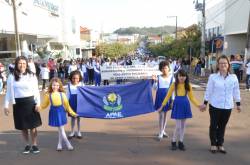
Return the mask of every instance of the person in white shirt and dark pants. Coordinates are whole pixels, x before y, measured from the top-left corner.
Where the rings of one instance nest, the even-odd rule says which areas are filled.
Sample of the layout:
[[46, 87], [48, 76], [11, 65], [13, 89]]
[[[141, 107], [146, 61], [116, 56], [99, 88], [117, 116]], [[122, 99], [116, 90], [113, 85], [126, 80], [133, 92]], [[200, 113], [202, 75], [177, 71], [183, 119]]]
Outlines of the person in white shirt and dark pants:
[[246, 63], [245, 65], [246, 69], [246, 90], [250, 91], [250, 58], [249, 58]]
[[240, 97], [239, 83], [237, 78], [235, 74], [230, 74], [230, 63], [227, 56], [223, 55], [218, 58], [217, 63], [217, 71], [219, 72], [210, 75], [207, 86], [204, 98], [204, 106], [200, 109], [205, 110], [208, 102], [209, 102], [210, 125], [209, 132], [210, 139], [211, 143], [211, 147], [210, 151], [213, 153], [220, 152], [225, 154], [226, 152], [223, 146], [224, 140], [225, 129], [230, 117], [232, 109], [234, 108], [234, 100], [236, 103], [238, 112], [242, 111], [241, 110], [240, 103], [241, 98]]
[[[9, 115], [9, 103], [11, 102], [13, 105], [13, 110], [14, 124], [16, 129], [22, 131], [23, 138], [27, 145], [26, 146], [23, 152], [25, 155], [31, 152], [36, 153], [40, 152], [37, 146], [37, 132], [36, 128], [42, 124], [40, 115], [38, 111], [40, 104], [40, 96], [38, 86], [38, 81], [36, 75], [32, 73], [28, 66], [28, 60], [25, 56], [20, 56], [16, 58], [15, 63], [13, 74], [10, 74], [7, 81], [7, 90], [5, 98], [5, 102], [4, 109], [5, 115]], [[29, 132], [30, 130], [31, 142], [32, 146], [30, 146], [29, 141]]]

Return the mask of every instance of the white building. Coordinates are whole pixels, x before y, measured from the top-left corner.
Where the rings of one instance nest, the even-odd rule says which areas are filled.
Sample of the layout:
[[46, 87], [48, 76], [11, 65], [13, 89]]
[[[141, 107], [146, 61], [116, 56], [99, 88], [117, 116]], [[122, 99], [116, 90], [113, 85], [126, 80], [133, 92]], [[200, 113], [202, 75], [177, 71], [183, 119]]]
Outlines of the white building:
[[[246, 37], [248, 26], [249, 15], [250, 9], [250, 0], [224, 0], [207, 10], [206, 11], [206, 31], [207, 41], [210, 42], [210, 52], [211, 50], [215, 53], [220, 53], [228, 55], [234, 54], [238, 54], [245, 55]], [[224, 43], [221, 51], [217, 48], [222, 44], [219, 43]], [[216, 42], [218, 38], [218, 42]]]
[[[29, 55], [37, 48], [46, 46], [51, 47], [52, 53], [55, 49], [62, 52], [67, 56], [75, 56], [77, 53], [76, 48], [80, 48], [80, 35], [78, 19], [77, 17], [78, 13], [78, 0], [73, 3], [66, 0], [16, 0], [17, 11], [17, 22], [21, 45], [22, 54]], [[11, 0], [0, 0], [0, 58], [15, 57], [16, 48], [15, 43], [15, 36], [14, 23], [13, 10]]]

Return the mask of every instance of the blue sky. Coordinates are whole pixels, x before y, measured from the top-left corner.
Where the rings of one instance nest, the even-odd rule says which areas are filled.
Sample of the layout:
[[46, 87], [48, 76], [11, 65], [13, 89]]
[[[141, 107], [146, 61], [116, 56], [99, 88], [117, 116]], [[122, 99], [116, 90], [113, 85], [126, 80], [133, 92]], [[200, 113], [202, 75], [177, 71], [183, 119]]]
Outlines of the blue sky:
[[[168, 18], [168, 16], [178, 16], [178, 26], [186, 27], [194, 23], [197, 23], [198, 13], [194, 8], [193, 0], [80, 0], [80, 6], [81, 25], [93, 29], [100, 31], [111, 32], [121, 27], [137, 26], [142, 27], [146, 26], [147, 27], [156, 26], [171, 25], [175, 26], [175, 18]], [[208, 7], [219, 1], [217, 0], [206, 0]]]

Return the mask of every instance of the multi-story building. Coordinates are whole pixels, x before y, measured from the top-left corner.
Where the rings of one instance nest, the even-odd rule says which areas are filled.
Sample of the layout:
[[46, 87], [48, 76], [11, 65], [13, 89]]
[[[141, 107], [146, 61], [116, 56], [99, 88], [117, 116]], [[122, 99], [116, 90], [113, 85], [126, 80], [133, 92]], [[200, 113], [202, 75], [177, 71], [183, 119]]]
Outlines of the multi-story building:
[[210, 44], [210, 52], [220, 54], [224, 54], [228, 55], [235, 54], [239, 54], [244, 55], [245, 51], [247, 36], [248, 26], [249, 17], [250, 9], [250, 0], [224, 0], [207, 10], [206, 11], [206, 36], [207, 40]]
[[[26, 55], [30, 55], [39, 48], [47, 47], [47, 49], [53, 51], [59, 51], [68, 57], [73, 56], [80, 55], [81, 51], [77, 51], [80, 47], [80, 34], [79, 27], [80, 27], [77, 16], [78, 1], [70, 2], [66, 0], [17, 0], [16, 5], [17, 24], [21, 45], [21, 50], [22, 54]], [[14, 24], [13, 9], [12, 5], [11, 0], [0, 0], [0, 58], [16, 57], [15, 34]]]

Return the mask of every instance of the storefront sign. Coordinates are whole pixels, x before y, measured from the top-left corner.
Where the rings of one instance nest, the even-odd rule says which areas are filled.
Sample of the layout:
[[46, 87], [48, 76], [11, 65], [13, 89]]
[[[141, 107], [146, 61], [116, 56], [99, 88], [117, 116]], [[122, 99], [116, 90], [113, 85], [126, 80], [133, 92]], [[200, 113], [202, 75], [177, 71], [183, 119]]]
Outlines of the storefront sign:
[[56, 5], [51, 2], [44, 0], [34, 0], [33, 4], [36, 6], [40, 7], [47, 10], [52, 13], [55, 14], [59, 15], [57, 14], [59, 14], [59, 9], [58, 5]]

